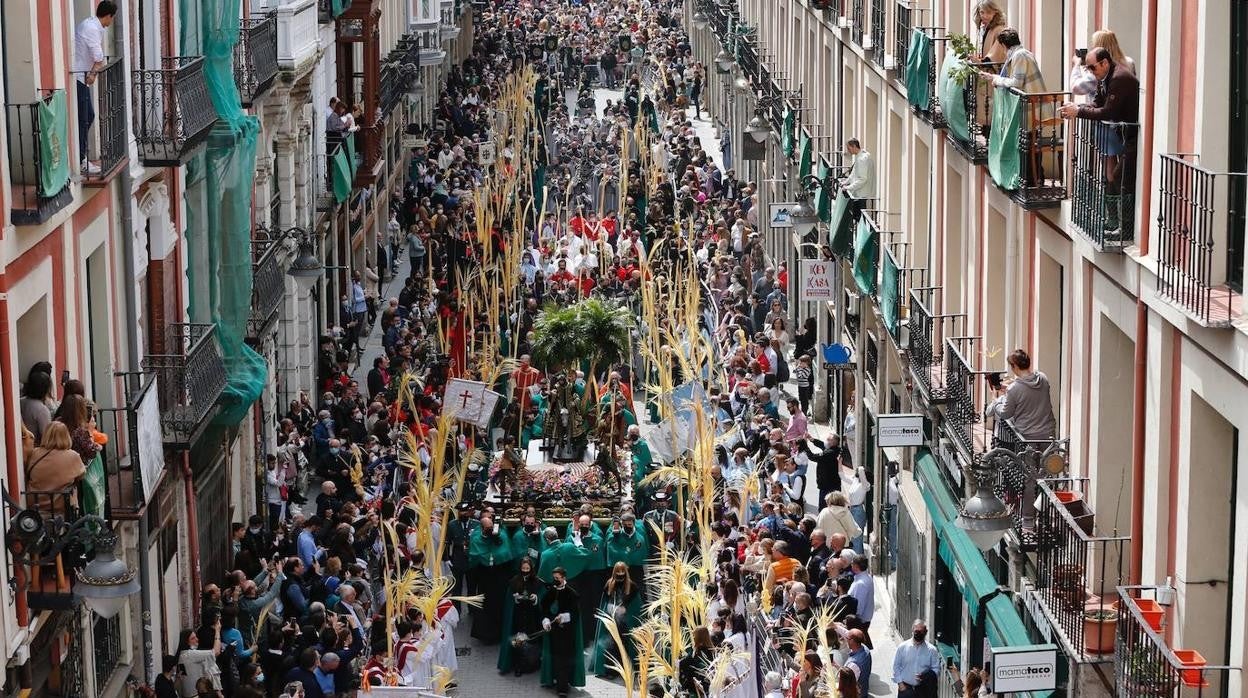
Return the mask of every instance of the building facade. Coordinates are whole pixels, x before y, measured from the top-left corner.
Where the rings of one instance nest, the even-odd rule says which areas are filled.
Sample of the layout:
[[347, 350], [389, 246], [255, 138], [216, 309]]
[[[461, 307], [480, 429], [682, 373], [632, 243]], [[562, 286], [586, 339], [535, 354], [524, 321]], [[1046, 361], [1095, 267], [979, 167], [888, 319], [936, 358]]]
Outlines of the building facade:
[[[800, 302], [795, 320], [817, 317], [823, 341], [852, 348], [852, 362], [825, 373], [820, 414], [842, 429], [853, 415], [855, 456], [874, 474], [873, 503], [877, 547], [898, 551], [881, 557], [903, 635], [914, 617], [926, 617], [943, 652], [962, 670], [987, 662], [985, 647], [1049, 642], [1058, 648], [1058, 690], [1077, 695], [1171, 695], [1181, 688], [1209, 695], [1240, 695], [1244, 662], [1248, 624], [1240, 550], [1248, 524], [1238, 516], [1248, 410], [1248, 337], [1242, 311], [1245, 185], [1248, 15], [1241, 3], [1090, 0], [995, 3], [1039, 68], [1013, 89], [993, 83], [1001, 64], [975, 65], [976, 54], [988, 53], [970, 0], [690, 0], [686, 10], [696, 54], [711, 74], [706, 99], [724, 131], [731, 167], [759, 185], [759, 206], [808, 200], [821, 221], [807, 241], [837, 248], [837, 297], [831, 302]], [[1063, 103], [1091, 104], [1070, 73], [1097, 30], [1112, 30], [1138, 76], [1138, 118], [1063, 118]], [[1021, 347], [1048, 378], [1057, 428], [1055, 438], [1027, 439], [1010, 423], [984, 416], [994, 397], [991, 374], [1007, 371], [1006, 356]], [[1019, 511], [1025, 474], [1046, 468], [1035, 526], [998, 531], [999, 541], [957, 522], [978, 485]], [[875, 196], [847, 234], [835, 203], [851, 137], [875, 157]], [[921, 447], [879, 447], [877, 420], [887, 414], [921, 414], [926, 434]], [[774, 259], [788, 261], [794, 299], [802, 283], [801, 261], [819, 252], [786, 230], [765, 231]], [[771, 130], [757, 146], [746, 123], [757, 113]], [[1191, 657], [1194, 649], [1210, 667], [1198, 676], [1178, 671]], [[889, 461], [900, 463], [897, 505], [889, 504]], [[810, 176], [802, 180], [802, 144], [810, 139]]]
[[[384, 244], [391, 192], [402, 185], [411, 139], [404, 126], [434, 123], [436, 86], [450, 66], [471, 52], [472, 14], [468, 3], [454, 0], [181, 0], [159, 3], [125, 2], [104, 35], [105, 66], [86, 88], [73, 60], [76, 27], [95, 13], [95, 0], [60, 0], [48, 3], [7, 3], [2, 6], [4, 111], [0, 163], [3, 226], [0, 230], [0, 388], [4, 397], [5, 489], [11, 499], [5, 515], [7, 584], [0, 585], [0, 650], [7, 661], [5, 695], [109, 696], [122, 694], [127, 675], [152, 680], [161, 656], [176, 650], [179, 629], [198, 625], [200, 590], [220, 580], [232, 558], [229, 526], [262, 509], [264, 456], [274, 450], [277, 421], [300, 391], [317, 393], [317, 338], [337, 317], [335, 301], [352, 271], [378, 265], [378, 244]], [[107, 441], [72, 514], [100, 516], [119, 537], [118, 554], [139, 577], [141, 590], [111, 619], [94, 614], [73, 595], [74, 565], [64, 552], [58, 565], [30, 565], [14, 545], [13, 516], [39, 496], [25, 486], [20, 398], [32, 366], [45, 361], [52, 365], [54, 400], [62, 399], [67, 381], [81, 381]], [[326, 137], [326, 110], [333, 95], [364, 110], [337, 182], [330, 166], [345, 140]], [[286, 273], [303, 245], [310, 245], [327, 270], [307, 289]], [[80, 128], [80, 89], [97, 114], [88, 128]]]

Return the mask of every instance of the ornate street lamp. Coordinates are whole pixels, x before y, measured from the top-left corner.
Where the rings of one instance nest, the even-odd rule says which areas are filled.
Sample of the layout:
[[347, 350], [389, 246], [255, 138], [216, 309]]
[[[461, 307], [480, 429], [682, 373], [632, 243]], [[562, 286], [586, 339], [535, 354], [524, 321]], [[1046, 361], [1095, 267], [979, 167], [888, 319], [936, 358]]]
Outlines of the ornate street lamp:
[[300, 293], [306, 294], [324, 273], [325, 268], [317, 256], [312, 236], [309, 232], [299, 227], [294, 227], [284, 230], [272, 230], [259, 225], [256, 229], [256, 239], [267, 240], [269, 244], [275, 244], [286, 239], [296, 240], [298, 247], [298, 253], [287, 270], [287, 275], [294, 280]]
[[755, 142], [761, 143], [766, 141], [772, 131], [770, 123], [764, 117], [761, 113], [756, 113], [754, 117], [749, 121], [746, 127], [746, 131]]
[[709, 18], [702, 8], [698, 8], [693, 15], [692, 21], [696, 29], [700, 31], [706, 29], [709, 25]]
[[732, 55], [728, 53], [725, 49], [721, 49], [721, 51], [713, 58], [718, 72], [721, 74], [726, 74], [730, 72], [735, 64], [735, 60]]
[[790, 218], [793, 225], [794, 231], [798, 236], [803, 238], [812, 232], [819, 222], [819, 218], [818, 213], [810, 201], [808, 196], [804, 195], [802, 199], [798, 201], [797, 206], [790, 210]]
[[980, 551], [986, 551], [995, 547], [1014, 523], [1011, 509], [995, 495], [992, 484], [997, 473], [1009, 468], [1018, 468], [1022, 463], [1013, 452], [1004, 448], [996, 448], [982, 456], [982, 463], [972, 468], [976, 483], [976, 493], [963, 504], [961, 512], [956, 521], [957, 526], [965, 531]]

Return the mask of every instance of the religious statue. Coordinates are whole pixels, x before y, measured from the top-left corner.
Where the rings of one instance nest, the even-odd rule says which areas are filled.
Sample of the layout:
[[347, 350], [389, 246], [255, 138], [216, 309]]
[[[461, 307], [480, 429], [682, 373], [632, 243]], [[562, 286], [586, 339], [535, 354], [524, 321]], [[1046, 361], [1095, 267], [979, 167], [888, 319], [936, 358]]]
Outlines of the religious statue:
[[552, 460], [556, 462], [579, 462], [584, 460], [587, 442], [588, 430], [585, 417], [582, 411], [582, 399], [574, 384], [568, 381], [566, 376], [561, 375], [557, 377], [551, 393], [551, 403], [545, 423], [543, 438], [543, 450], [552, 451]]

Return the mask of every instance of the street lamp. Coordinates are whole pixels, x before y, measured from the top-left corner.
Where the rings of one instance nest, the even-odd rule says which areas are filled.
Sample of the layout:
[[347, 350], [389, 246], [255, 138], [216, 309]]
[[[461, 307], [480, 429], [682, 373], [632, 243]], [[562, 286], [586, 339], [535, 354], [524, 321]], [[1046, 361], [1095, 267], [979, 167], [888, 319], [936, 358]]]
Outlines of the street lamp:
[[709, 24], [709, 18], [703, 10], [700, 8], [694, 12], [692, 19], [695, 28], [701, 31], [706, 29]]
[[297, 240], [298, 253], [286, 272], [295, 282], [300, 293], [306, 294], [323, 274], [325, 269], [316, 254], [312, 234], [299, 227], [292, 227], [285, 230], [271, 230], [264, 226], [257, 226], [254, 239], [274, 244], [286, 239]]
[[744, 94], [748, 94], [753, 92], [753, 86], [746, 76], [742, 75], [734, 80], [734, 85], [738, 91]]
[[793, 225], [794, 231], [797, 235], [803, 238], [815, 229], [819, 221], [819, 215], [807, 197], [803, 197], [794, 208], [790, 210], [790, 218]]
[[965, 531], [980, 551], [986, 551], [995, 547], [1009, 529], [1013, 527], [1013, 517], [1010, 508], [993, 493], [992, 483], [995, 475], [1006, 468], [1019, 467], [1021, 463], [1013, 452], [1003, 448], [996, 448], [983, 456], [982, 464], [973, 468], [976, 482], [976, 493], [964, 503], [960, 514], [956, 520], [957, 526]]
[[718, 72], [721, 74], [726, 74], [730, 72], [735, 62], [734, 57], [721, 47], [721, 51], [713, 58]]
[[127, 598], [140, 591], [140, 584], [134, 572], [123, 561], [116, 559], [115, 550], [117, 536], [105, 525], [94, 536], [95, 557], [82, 569], [77, 571], [77, 583], [74, 588], [75, 595], [82, 600], [97, 615], [106, 619], [116, 616], [125, 606]]
[[766, 141], [771, 132], [771, 124], [759, 113], [757, 113], [748, 123], [746, 127], [746, 131], [755, 142], [761, 143]]

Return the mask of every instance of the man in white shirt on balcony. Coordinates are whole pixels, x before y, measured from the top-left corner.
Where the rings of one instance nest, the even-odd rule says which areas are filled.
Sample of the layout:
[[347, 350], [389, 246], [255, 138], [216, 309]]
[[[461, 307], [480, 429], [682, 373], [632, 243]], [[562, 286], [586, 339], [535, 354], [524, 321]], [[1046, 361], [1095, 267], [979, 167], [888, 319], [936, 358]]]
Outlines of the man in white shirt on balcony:
[[104, 43], [108, 28], [112, 23], [118, 8], [113, 0], [101, 0], [97, 6], [94, 14], [78, 24], [75, 31], [72, 71], [78, 75], [76, 88], [79, 154], [84, 174], [91, 175], [99, 174], [100, 168], [98, 164], [91, 163], [87, 160], [88, 132], [95, 120], [96, 115], [90, 87], [95, 83], [98, 73], [105, 65]]
[[850, 170], [843, 184], [850, 199], [850, 209], [856, 221], [864, 208], [866, 201], [876, 197], [876, 170], [873, 156], [862, 147], [859, 139], [849, 139], [846, 144], [846, 150], [853, 158]]

